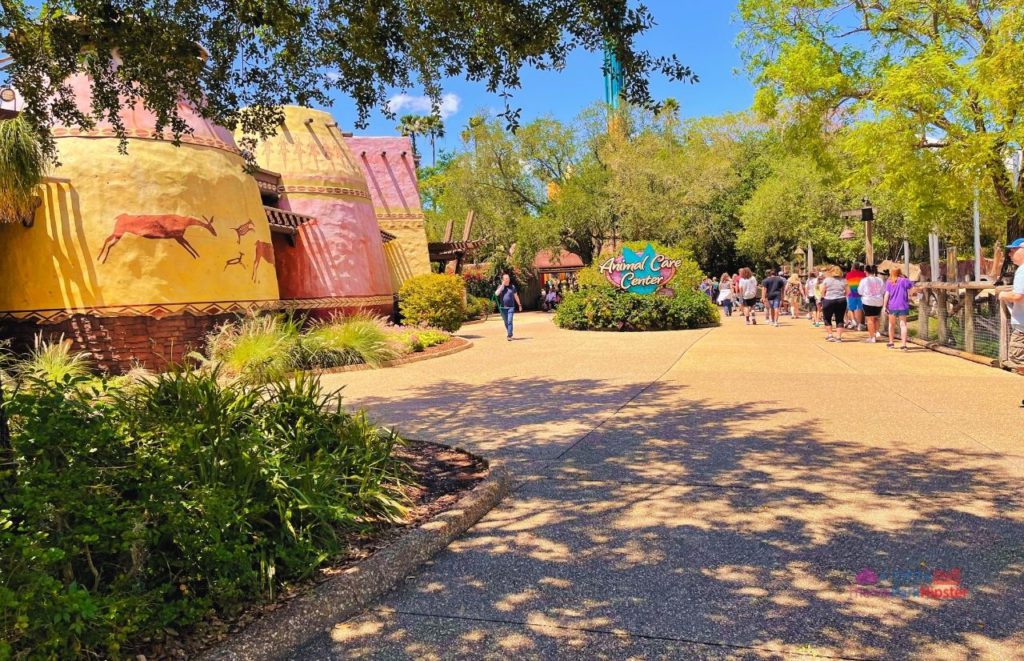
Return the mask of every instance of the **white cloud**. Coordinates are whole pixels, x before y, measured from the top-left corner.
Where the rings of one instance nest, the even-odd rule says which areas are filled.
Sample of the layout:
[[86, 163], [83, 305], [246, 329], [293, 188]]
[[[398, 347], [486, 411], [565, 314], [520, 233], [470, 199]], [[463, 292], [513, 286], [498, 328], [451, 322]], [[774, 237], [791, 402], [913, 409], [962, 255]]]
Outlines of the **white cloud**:
[[[424, 95], [412, 95], [401, 93], [390, 98], [388, 102], [388, 109], [396, 114], [407, 113], [432, 114], [433, 110], [431, 98]], [[446, 93], [441, 97], [437, 112], [443, 120], [459, 111], [461, 103], [460, 97], [453, 93]]]

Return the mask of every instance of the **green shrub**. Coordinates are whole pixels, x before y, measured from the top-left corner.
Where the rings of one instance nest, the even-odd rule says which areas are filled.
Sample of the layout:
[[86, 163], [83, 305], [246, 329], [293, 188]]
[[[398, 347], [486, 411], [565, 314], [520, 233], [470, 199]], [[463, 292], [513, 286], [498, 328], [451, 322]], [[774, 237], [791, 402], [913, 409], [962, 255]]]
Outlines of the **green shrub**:
[[282, 378], [297, 367], [296, 363], [299, 321], [278, 316], [266, 315], [241, 318], [235, 322], [225, 324], [207, 336], [207, 356], [193, 355], [205, 362], [217, 366], [229, 375], [249, 383], [263, 383]]
[[691, 290], [677, 291], [675, 297], [632, 294], [608, 288], [586, 288], [576, 292], [571, 292], [564, 298], [555, 315], [555, 323], [562, 328], [580, 330], [647, 331], [695, 328], [717, 323], [719, 319], [717, 308], [706, 295]]
[[481, 298], [471, 295], [467, 295], [466, 316], [466, 320], [472, 320], [484, 318], [493, 311], [493, 302], [487, 298]]
[[412, 326], [426, 325], [450, 332], [458, 331], [465, 317], [465, 287], [461, 276], [442, 274], [423, 274], [408, 279], [402, 284], [399, 294], [399, 308], [405, 324]]
[[128, 656], [143, 638], [161, 639], [166, 629], [186, 627], [213, 612], [229, 615], [254, 599], [271, 598], [283, 584], [307, 575], [342, 549], [342, 533], [403, 516], [405, 469], [391, 456], [397, 437], [341, 410], [338, 394], [325, 394], [316, 379], [305, 378], [254, 388], [218, 382], [216, 370], [157, 375], [121, 392], [104, 381], [90, 390], [75, 376], [56, 381], [35, 380], [8, 398], [12, 443], [0, 462], [0, 568], [0, 657], [67, 658], [112, 658]]
[[376, 367], [399, 356], [402, 352], [393, 336], [387, 329], [382, 319], [369, 316], [358, 315], [316, 325], [300, 337], [298, 344], [299, 362], [303, 367], [322, 368], [363, 363]]

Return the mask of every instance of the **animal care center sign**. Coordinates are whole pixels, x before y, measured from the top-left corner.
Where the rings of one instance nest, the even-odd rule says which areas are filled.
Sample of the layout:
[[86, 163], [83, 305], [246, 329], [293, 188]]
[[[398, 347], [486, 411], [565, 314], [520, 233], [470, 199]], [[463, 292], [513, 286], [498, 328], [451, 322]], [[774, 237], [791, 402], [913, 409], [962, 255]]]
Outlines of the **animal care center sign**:
[[613, 285], [624, 291], [639, 294], [650, 294], [660, 291], [670, 296], [674, 293], [664, 287], [675, 275], [682, 263], [682, 259], [674, 259], [658, 253], [654, 249], [652, 244], [648, 244], [642, 252], [637, 253], [627, 247], [623, 248], [622, 254], [608, 259], [600, 265], [599, 269]]

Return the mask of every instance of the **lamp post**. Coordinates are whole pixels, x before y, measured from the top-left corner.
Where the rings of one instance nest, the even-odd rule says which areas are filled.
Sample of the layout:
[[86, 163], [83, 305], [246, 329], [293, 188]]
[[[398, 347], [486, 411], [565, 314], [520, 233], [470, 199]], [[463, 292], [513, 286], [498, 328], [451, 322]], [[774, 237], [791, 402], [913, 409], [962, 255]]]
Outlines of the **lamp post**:
[[[870, 265], [874, 265], [873, 236], [873, 231], [874, 211], [868, 198], [862, 198], [862, 208], [842, 212], [839, 216], [849, 218], [855, 218], [859, 217], [864, 224], [865, 228], [865, 262]], [[841, 233], [839, 238], [843, 240], [853, 240], [857, 235], [851, 228], [847, 227]]]

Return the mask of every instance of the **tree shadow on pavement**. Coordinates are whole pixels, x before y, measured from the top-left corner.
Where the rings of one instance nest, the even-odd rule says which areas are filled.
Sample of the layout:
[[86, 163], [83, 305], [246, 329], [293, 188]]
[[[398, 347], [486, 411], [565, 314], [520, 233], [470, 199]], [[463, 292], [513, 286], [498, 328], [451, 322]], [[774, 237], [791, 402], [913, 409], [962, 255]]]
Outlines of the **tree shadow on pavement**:
[[[442, 658], [500, 656], [502, 650], [528, 656], [704, 656], [774, 657], [804, 654], [865, 658], [1024, 658], [1024, 505], [1019, 472], [1009, 469], [1003, 455], [964, 448], [901, 448], [889, 443], [830, 438], [813, 414], [760, 402], [731, 404], [686, 398], [678, 387], [611, 386], [593, 381], [502, 381], [500, 393], [462, 389], [456, 383], [417, 389], [401, 400], [361, 401], [380, 417], [431, 431], [430, 439], [469, 437], [498, 457], [526, 455], [550, 461], [543, 476], [524, 485], [377, 609], [335, 628], [332, 640], [319, 641], [337, 658]], [[966, 588], [966, 599], [938, 599], [921, 595], [921, 588]], [[959, 569], [959, 585], [932, 583], [934, 569], [950, 582]], [[906, 595], [892, 593], [902, 574]]]

